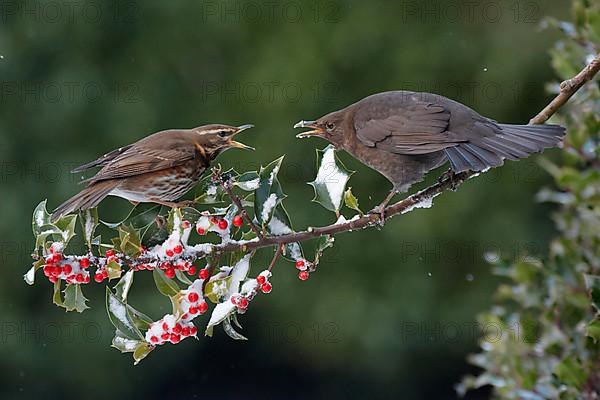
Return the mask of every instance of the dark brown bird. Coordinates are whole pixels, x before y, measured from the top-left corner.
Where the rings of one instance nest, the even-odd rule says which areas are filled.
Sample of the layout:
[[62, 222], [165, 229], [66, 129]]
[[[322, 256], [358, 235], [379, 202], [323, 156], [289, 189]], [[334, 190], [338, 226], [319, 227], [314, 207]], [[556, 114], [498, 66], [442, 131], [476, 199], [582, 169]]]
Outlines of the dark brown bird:
[[318, 136], [327, 140], [339, 149], [343, 149], [368, 166], [385, 176], [393, 185], [392, 192], [376, 210], [380, 213], [396, 192], [404, 192], [414, 183], [422, 180], [425, 173], [449, 161], [452, 171], [456, 173], [463, 171], [482, 171], [502, 165], [505, 159], [516, 160], [560, 144], [565, 132], [565, 128], [555, 125], [516, 125], [500, 124], [479, 114], [467, 106], [439, 95], [404, 91], [390, 91], [369, 96], [341, 110], [330, 113], [314, 121], [300, 121], [294, 128], [312, 128], [307, 132], [299, 133], [298, 137]]
[[112, 195], [124, 198], [132, 202], [152, 202], [172, 207], [178, 206], [174, 202], [194, 187], [203, 173], [214, 159], [225, 150], [232, 148], [254, 149], [232, 139], [235, 135], [254, 126], [246, 125], [235, 127], [226, 125], [213, 124], [190, 129], [176, 129], [157, 132], [134, 143], [108, 153], [96, 160], [76, 168], [71, 172], [76, 173], [95, 167], [102, 167], [98, 173], [86, 181], [87, 187], [61, 205], [53, 212], [52, 219], [56, 220], [63, 215], [97, 206], [106, 196]]

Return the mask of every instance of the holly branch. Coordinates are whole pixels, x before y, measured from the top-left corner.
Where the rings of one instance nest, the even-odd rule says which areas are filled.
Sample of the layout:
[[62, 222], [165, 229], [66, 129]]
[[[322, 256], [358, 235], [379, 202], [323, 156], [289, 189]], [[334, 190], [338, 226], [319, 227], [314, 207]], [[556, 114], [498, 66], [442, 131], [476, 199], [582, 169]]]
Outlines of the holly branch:
[[[445, 174], [437, 183], [386, 207], [384, 213], [377, 212], [363, 213], [347, 184], [352, 174], [338, 158], [333, 147], [328, 145], [320, 154], [316, 179], [310, 183], [315, 190], [315, 201], [336, 214], [337, 220], [334, 224], [295, 231], [283, 203], [286, 196], [277, 177], [283, 160], [283, 156], [256, 171], [241, 173], [232, 170], [223, 172], [220, 167], [201, 180], [192, 207], [170, 210], [165, 219], [158, 206], [136, 214], [132, 211], [122, 222], [110, 223], [100, 220], [96, 208], [52, 221], [43, 200], [33, 212], [33, 230], [36, 240], [32, 267], [25, 275], [25, 280], [32, 285], [39, 269], [54, 286], [53, 303], [68, 310], [82, 312], [88, 308], [81, 287], [92, 280], [91, 268], [95, 268], [93, 278], [96, 283], [119, 280], [113, 288], [106, 287], [106, 305], [109, 318], [115, 328], [114, 347], [124, 352], [132, 352], [137, 363], [158, 346], [168, 343], [175, 344], [188, 337], [197, 337], [196, 318], [208, 312], [210, 301], [214, 305], [204, 333], [211, 336], [215, 326], [220, 325], [229, 336], [235, 339], [246, 339], [233, 328], [240, 325], [236, 315], [244, 314], [257, 295], [270, 293], [273, 287], [270, 281], [275, 264], [283, 258], [295, 263], [300, 280], [306, 280], [316, 269], [324, 251], [333, 246], [335, 234], [384, 225], [382, 219], [389, 219], [417, 208], [430, 208], [435, 197], [448, 190], [456, 190], [462, 183], [480, 173], [469, 171], [457, 174]], [[128, 299], [135, 272], [151, 271], [158, 291], [170, 299], [172, 311], [156, 321], [130, 305]], [[560, 92], [550, 104], [531, 120], [532, 124], [544, 123], [600, 70], [600, 55], [576, 76], [562, 84]], [[274, 252], [271, 262], [255, 275], [250, 274], [250, 264], [257, 251], [264, 248], [272, 248]], [[72, 238], [76, 236], [78, 219], [87, 254], [71, 255], [66, 251]], [[306, 258], [301, 243], [310, 240], [318, 240], [314, 257]], [[96, 234], [99, 228], [118, 233], [108, 243], [102, 240], [105, 234]], [[340, 211], [344, 206], [359, 213], [347, 220]]]

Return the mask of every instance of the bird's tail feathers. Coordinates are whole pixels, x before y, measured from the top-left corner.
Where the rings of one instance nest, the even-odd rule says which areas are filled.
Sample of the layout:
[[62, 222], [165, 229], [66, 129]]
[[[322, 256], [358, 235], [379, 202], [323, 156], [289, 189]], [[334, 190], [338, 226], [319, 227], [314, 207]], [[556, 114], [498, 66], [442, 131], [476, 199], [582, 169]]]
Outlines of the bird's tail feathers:
[[527, 157], [531, 154], [540, 152], [547, 148], [559, 146], [565, 134], [565, 128], [557, 125], [516, 125], [500, 124], [501, 131], [496, 135], [482, 137], [476, 141], [462, 143], [444, 150], [454, 171], [459, 172], [468, 170], [481, 171], [502, 165], [505, 159], [516, 160]]
[[79, 210], [92, 208], [98, 205], [120, 182], [116, 180], [108, 180], [95, 183], [87, 187], [63, 203], [54, 210], [52, 214], [51, 220], [55, 221], [62, 216]]

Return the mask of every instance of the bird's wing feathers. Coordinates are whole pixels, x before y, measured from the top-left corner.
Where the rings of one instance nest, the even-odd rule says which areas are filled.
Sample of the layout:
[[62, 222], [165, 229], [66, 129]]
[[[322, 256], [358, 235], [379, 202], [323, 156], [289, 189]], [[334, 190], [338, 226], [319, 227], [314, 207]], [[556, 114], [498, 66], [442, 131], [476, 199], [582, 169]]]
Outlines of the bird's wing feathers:
[[354, 120], [358, 139], [365, 145], [395, 153], [413, 155], [431, 153], [452, 146], [456, 145], [457, 138], [448, 129], [451, 114], [449, 110], [440, 105], [419, 101], [413, 101], [408, 103], [405, 102], [391, 106], [387, 106], [364, 108], [359, 108], [356, 112]]
[[77, 167], [72, 170], [71, 169], [71, 173], [78, 173], [95, 167], [104, 166], [121, 154], [129, 149], [134, 144], [132, 144], [116, 149], [106, 154], [95, 160], [82, 165]]
[[[154, 172], [171, 167], [177, 166], [195, 158], [197, 155], [197, 150], [189, 136], [180, 134], [180, 131], [162, 131], [139, 141], [135, 143], [124, 152], [120, 154], [107, 164], [94, 176], [87, 181], [92, 183], [109, 179], [124, 178], [141, 174]], [[159, 134], [164, 135], [169, 135], [168, 148], [165, 147], [165, 142], [154, 136]]]

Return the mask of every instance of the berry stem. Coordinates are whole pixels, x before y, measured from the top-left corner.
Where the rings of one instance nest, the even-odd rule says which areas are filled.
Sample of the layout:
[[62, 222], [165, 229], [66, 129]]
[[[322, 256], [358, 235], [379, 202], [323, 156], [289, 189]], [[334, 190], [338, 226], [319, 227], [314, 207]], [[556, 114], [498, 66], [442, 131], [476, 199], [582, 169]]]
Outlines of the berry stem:
[[283, 251], [284, 246], [285, 245], [282, 244], [278, 245], [273, 258], [268, 268], [268, 270], [270, 273], [273, 269], [277, 261], [281, 255]]

